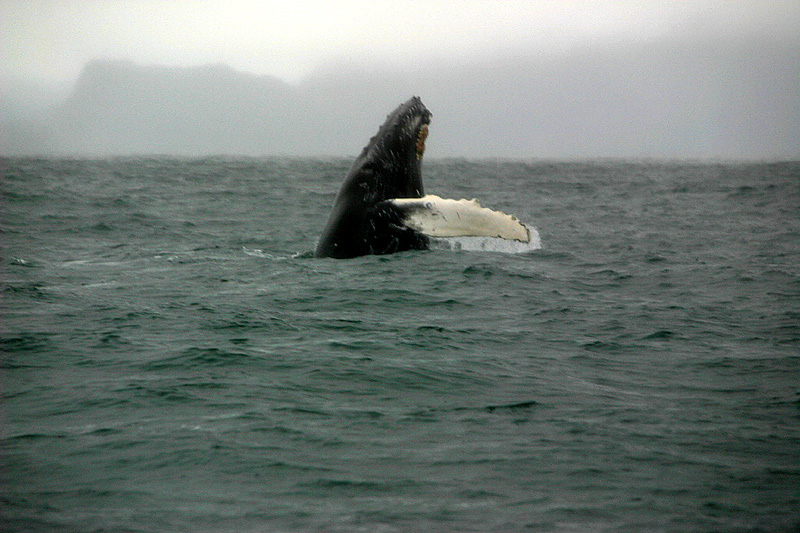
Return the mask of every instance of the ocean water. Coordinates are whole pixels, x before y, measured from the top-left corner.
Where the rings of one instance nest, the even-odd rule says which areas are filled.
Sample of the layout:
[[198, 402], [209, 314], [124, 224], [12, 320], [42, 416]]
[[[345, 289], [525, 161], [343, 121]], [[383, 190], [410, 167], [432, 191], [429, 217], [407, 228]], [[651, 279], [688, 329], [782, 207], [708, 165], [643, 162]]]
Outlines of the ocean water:
[[539, 229], [543, 249], [519, 253], [435, 250], [347, 260], [315, 259], [311, 253], [350, 161], [343, 159], [162, 158], [105, 159], [0, 159], [2, 300], [0, 379], [0, 524], [4, 531], [797, 531], [800, 527], [800, 163], [720, 164], [661, 162], [425, 161], [425, 192], [453, 198], [474, 197]]

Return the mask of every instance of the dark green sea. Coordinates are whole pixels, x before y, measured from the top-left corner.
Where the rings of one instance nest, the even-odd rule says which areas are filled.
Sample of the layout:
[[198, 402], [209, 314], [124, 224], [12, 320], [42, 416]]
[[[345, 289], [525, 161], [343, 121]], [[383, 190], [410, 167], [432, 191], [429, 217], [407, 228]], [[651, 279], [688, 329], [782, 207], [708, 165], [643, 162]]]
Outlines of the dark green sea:
[[797, 531], [800, 527], [800, 163], [578, 162], [435, 160], [424, 163], [425, 192], [453, 198], [476, 198], [539, 229], [543, 248], [523, 254], [435, 250], [347, 260], [315, 259], [311, 253], [350, 161], [345, 159], [162, 158], [105, 159], [1, 159], [0, 522], [2, 531], [256, 532], [267, 531]]

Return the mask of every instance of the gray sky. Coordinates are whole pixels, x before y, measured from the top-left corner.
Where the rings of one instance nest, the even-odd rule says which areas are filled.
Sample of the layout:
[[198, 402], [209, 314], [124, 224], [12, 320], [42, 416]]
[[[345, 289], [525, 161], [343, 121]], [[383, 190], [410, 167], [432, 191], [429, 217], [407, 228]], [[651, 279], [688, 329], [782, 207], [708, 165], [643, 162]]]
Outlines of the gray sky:
[[[419, 94], [434, 113], [436, 135], [431, 139], [430, 154], [541, 157], [604, 157], [799, 158], [800, 149], [800, 0], [618, 0], [574, 1], [372, 0], [358, 1], [124, 0], [0, 0], [0, 123], [23, 119], [66, 99], [84, 66], [93, 59], [127, 60], [142, 66], [190, 67], [223, 63], [242, 73], [274, 76], [294, 86], [299, 101], [285, 105], [293, 114], [280, 123], [266, 115], [258, 119], [297, 134], [282, 147], [263, 129], [245, 129], [248, 109], [228, 111], [225, 120], [243, 113], [234, 129], [242, 139], [224, 149], [237, 153], [279, 153], [306, 150], [337, 154], [355, 152], [391, 108], [412, 94]], [[138, 149], [173, 153], [168, 138], [156, 146], [153, 130], [143, 126], [139, 134], [128, 124], [107, 117], [107, 122], [128, 133], [110, 152], [148, 141]], [[206, 131], [181, 130], [180, 141], [195, 141], [188, 153], [204, 153], [234, 133], [212, 137]], [[163, 114], [165, 103], [128, 95], [133, 117]], [[23, 138], [15, 129], [0, 130], [0, 149]], [[65, 135], [74, 137], [102, 122], [92, 125], [67, 124]], [[214, 105], [190, 111], [214, 115]], [[74, 108], [73, 115], [79, 119], [90, 110]], [[351, 128], [341, 133], [343, 116]], [[205, 119], [196, 115], [190, 123], [199, 124]]]
[[128, 59], [139, 63], [184, 66], [222, 62], [242, 71], [273, 75], [294, 83], [331, 61], [353, 60], [409, 70], [441, 63], [485, 61], [508, 54], [553, 55], [591, 46], [613, 46], [679, 39], [698, 34], [710, 39], [772, 39], [797, 43], [800, 24], [800, 1], [686, 0], [596, 1], [382, 0], [354, 1], [319, 0], [259, 1], [215, 0], [206, 1], [100, 0], [42, 1], [38, 0], [0, 1], [0, 37], [2, 44], [0, 71], [3, 77], [50, 84], [73, 82], [85, 62], [95, 58]]

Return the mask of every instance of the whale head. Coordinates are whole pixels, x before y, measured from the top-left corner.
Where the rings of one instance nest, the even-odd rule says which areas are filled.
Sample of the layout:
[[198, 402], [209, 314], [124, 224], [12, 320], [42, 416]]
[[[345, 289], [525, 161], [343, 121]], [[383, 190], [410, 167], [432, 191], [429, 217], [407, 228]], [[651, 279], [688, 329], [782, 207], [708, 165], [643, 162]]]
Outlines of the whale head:
[[421, 163], [425, 148], [425, 143], [432, 114], [424, 105], [419, 97], [412, 97], [389, 114], [377, 134], [373, 137], [354, 163], [353, 170], [365, 171], [372, 176], [375, 188], [370, 200], [374, 202], [400, 197], [420, 197], [424, 195], [421, 172]]

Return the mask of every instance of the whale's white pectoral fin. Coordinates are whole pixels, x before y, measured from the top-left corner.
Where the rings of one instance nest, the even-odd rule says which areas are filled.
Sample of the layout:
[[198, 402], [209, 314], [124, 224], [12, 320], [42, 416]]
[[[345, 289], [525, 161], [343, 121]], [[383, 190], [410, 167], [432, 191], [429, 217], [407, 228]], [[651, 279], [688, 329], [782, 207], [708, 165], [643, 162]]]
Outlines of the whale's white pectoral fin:
[[419, 198], [398, 198], [389, 200], [405, 214], [404, 223], [409, 227], [423, 234], [433, 237], [491, 237], [528, 243], [531, 237], [528, 227], [514, 217], [501, 212], [482, 207], [477, 200], [462, 200], [445, 199], [432, 194]]

